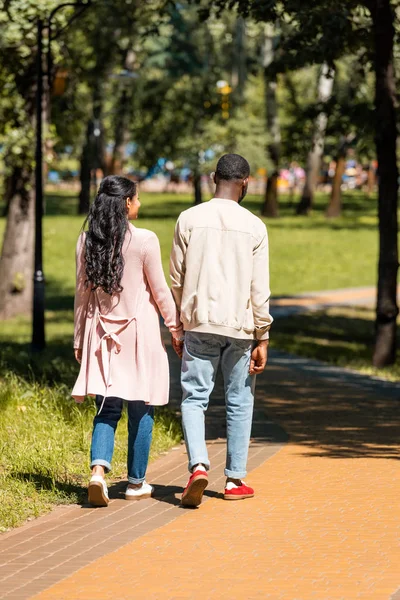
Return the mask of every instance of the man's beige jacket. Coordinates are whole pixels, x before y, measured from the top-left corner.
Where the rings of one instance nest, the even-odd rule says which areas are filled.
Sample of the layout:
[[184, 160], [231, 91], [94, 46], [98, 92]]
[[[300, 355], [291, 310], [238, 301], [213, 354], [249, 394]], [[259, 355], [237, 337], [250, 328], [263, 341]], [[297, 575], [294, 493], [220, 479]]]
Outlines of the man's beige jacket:
[[222, 335], [235, 338], [264, 340], [269, 337], [269, 330], [273, 320], [269, 312], [270, 287], [269, 282], [269, 256], [267, 231], [263, 221], [233, 200], [214, 198], [207, 202], [182, 212], [176, 225], [170, 263], [170, 272], [173, 293], [185, 331], [201, 332]]

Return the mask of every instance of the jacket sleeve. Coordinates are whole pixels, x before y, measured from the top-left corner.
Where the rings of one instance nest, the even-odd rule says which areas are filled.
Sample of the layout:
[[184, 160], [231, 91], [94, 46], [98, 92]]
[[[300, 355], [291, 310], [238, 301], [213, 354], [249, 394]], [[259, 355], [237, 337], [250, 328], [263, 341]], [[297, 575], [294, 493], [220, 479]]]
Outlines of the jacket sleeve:
[[155, 233], [146, 241], [143, 251], [143, 262], [145, 275], [150, 286], [151, 292], [166, 325], [175, 339], [183, 339], [183, 329], [178, 312], [176, 308], [172, 294], [166, 282], [162, 266], [161, 253], [159, 241]]
[[82, 349], [84, 336], [87, 310], [91, 290], [90, 286], [85, 285], [86, 276], [85, 267], [85, 235], [83, 232], [78, 239], [76, 249], [76, 287], [74, 305], [74, 349]]
[[176, 305], [179, 311], [181, 310], [181, 305], [182, 297], [186, 266], [185, 265], [185, 257], [187, 248], [187, 244], [182, 229], [182, 223], [180, 217], [176, 224], [170, 260], [170, 271], [171, 287]]
[[255, 336], [257, 340], [265, 340], [269, 338], [269, 332], [273, 319], [269, 312], [270, 287], [269, 280], [269, 256], [268, 237], [266, 227], [262, 239], [253, 250], [253, 268], [251, 288], [251, 300], [253, 312], [255, 329]]

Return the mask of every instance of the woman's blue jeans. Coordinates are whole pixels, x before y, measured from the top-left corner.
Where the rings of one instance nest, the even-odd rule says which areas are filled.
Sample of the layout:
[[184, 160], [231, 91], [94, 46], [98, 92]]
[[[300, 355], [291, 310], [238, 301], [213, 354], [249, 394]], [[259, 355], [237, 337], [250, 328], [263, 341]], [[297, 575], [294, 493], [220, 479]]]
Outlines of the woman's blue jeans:
[[[138, 484], [144, 481], [147, 468], [150, 450], [154, 420], [154, 407], [146, 404], [142, 401], [128, 401], [127, 405], [128, 417], [128, 448], [127, 467], [129, 483]], [[91, 447], [91, 468], [97, 465], [103, 466], [106, 472], [111, 471], [111, 464], [114, 448], [115, 431], [122, 414], [123, 400], [116, 397], [107, 397], [100, 414], [95, 415], [93, 426], [93, 431]], [[97, 410], [99, 411], [104, 398], [98, 395], [96, 399]]]

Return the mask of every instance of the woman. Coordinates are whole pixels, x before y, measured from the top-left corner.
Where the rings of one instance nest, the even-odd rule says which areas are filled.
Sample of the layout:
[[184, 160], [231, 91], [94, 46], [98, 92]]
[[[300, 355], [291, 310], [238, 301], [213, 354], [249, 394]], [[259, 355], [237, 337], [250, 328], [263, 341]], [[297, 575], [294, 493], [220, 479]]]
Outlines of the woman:
[[92, 475], [89, 485], [89, 503], [95, 506], [107, 506], [109, 501], [104, 474], [111, 469], [115, 433], [121, 414], [124, 400], [128, 401], [128, 485], [124, 497], [130, 501], [151, 496], [152, 488], [145, 480], [152, 434], [155, 406], [168, 403], [169, 385], [169, 372], [167, 354], [161, 338], [159, 319], [159, 311], [173, 336], [173, 341], [182, 339], [182, 329], [173, 299], [164, 277], [158, 238], [153, 232], [135, 227], [128, 222], [137, 218], [140, 205], [136, 184], [125, 177], [109, 176], [102, 181], [98, 193], [87, 218], [88, 230], [79, 236], [76, 253], [77, 267], [74, 347], [76, 360], [81, 364], [80, 372], [72, 393], [77, 402], [82, 402], [87, 394], [95, 396], [98, 411], [94, 421], [91, 449], [91, 463]]

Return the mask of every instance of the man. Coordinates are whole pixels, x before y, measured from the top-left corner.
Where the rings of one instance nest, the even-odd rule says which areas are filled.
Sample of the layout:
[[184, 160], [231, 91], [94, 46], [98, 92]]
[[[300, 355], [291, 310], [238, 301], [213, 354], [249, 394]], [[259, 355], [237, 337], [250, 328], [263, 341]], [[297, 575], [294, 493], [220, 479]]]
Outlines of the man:
[[255, 375], [261, 373], [266, 366], [269, 331], [272, 321], [269, 311], [269, 265], [267, 232], [264, 222], [240, 205], [247, 192], [250, 169], [248, 162], [238, 154], [228, 154], [219, 159], [214, 177], [216, 191], [213, 200], [182, 212], [176, 225], [170, 264], [172, 289], [185, 331], [184, 343], [174, 342], [175, 351], [183, 355], [181, 381], [183, 393], [182, 410], [183, 429], [189, 460], [190, 479], [182, 495], [182, 504], [186, 506], [199, 506], [208, 483], [207, 471], [210, 467], [205, 440], [204, 416], [215, 381], [217, 369], [220, 362], [224, 379], [226, 402], [227, 434], [226, 483], [224, 497], [227, 501], [254, 497], [254, 490], [245, 484], [246, 469], [254, 401]]

